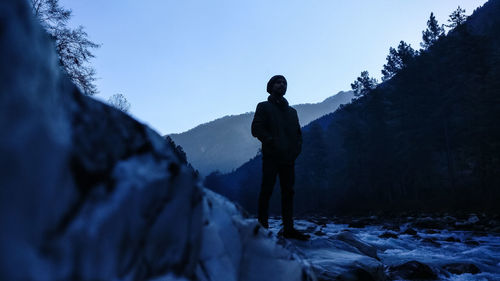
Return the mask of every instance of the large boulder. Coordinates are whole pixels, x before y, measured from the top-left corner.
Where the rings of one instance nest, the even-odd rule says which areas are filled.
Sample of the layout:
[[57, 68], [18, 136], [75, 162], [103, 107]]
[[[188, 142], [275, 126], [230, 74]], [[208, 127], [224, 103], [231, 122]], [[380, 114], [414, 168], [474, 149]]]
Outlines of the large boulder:
[[456, 274], [458, 275], [467, 273], [474, 274], [480, 273], [481, 271], [475, 264], [471, 263], [452, 263], [442, 266], [442, 268], [443, 268], [451, 273]]
[[384, 268], [384, 264], [378, 259], [377, 248], [364, 242], [351, 232], [343, 232], [341, 233], [327, 237], [316, 237], [307, 242], [295, 242], [291, 245], [297, 248], [305, 260], [311, 264], [312, 268], [319, 280], [341, 280], [345, 281], [352, 280], [387, 280]]
[[271, 233], [261, 227], [257, 220], [245, 220], [236, 206], [221, 196], [205, 189], [204, 203], [203, 236], [202, 248], [199, 262], [204, 271], [206, 277], [198, 280], [256, 280], [311, 280], [315, 279], [309, 266], [304, 266], [302, 258], [285, 247], [279, 246], [276, 240], [271, 238]]
[[416, 261], [410, 261], [399, 265], [391, 266], [389, 268], [390, 274], [392, 278], [398, 280], [402, 279], [409, 280], [432, 280], [437, 279], [437, 275], [431, 267], [423, 263]]
[[233, 204], [211, 193], [205, 193], [192, 169], [184, 165], [173, 147], [154, 131], [122, 112], [81, 94], [60, 69], [53, 45], [36, 20], [32, 18], [27, 0], [6, 0], [0, 2], [0, 123], [2, 134], [0, 140], [0, 251], [0, 280], [156, 280], [285, 280], [314, 280], [308, 266], [294, 254], [270, 240], [256, 226], [255, 221], [244, 218]]

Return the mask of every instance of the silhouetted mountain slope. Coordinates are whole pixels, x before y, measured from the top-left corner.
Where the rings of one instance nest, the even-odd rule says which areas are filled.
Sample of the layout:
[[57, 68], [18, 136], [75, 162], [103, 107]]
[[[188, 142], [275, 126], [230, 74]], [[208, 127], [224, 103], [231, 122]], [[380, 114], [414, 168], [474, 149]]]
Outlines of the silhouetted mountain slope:
[[[500, 194], [500, 125], [500, 36], [500, 0], [491, 0], [473, 14], [464, 25], [455, 29], [424, 52], [390, 80], [380, 85], [366, 96], [342, 107], [338, 110], [313, 122], [304, 128], [304, 142], [303, 151], [296, 163], [296, 213], [311, 212], [347, 212], [415, 210], [499, 210]], [[206, 186], [237, 201], [250, 211], [255, 211], [261, 176], [261, 158], [256, 157], [228, 175], [213, 174], [206, 177]], [[279, 207], [277, 189], [272, 206], [276, 212]]]
[[[251, 135], [250, 128], [253, 117], [253, 112], [238, 115], [228, 116], [200, 125], [186, 132], [179, 134], [173, 134], [169, 135], [176, 144], [181, 145], [187, 155], [187, 160], [203, 175], [218, 170], [222, 172], [228, 172], [236, 168], [256, 155], [260, 147], [260, 142]], [[326, 99], [320, 103], [295, 105], [302, 126], [307, 124], [317, 118], [326, 114], [333, 112], [341, 104], [349, 103], [353, 97], [352, 92], [340, 92], [333, 96]]]

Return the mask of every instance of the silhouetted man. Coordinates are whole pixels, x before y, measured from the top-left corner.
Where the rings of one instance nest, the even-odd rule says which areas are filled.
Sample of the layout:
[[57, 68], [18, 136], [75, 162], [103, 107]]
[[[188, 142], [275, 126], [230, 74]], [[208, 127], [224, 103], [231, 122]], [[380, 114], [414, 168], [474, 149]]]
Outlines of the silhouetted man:
[[267, 91], [270, 95], [267, 101], [258, 103], [252, 124], [252, 135], [262, 141], [263, 168], [263, 173], [261, 189], [259, 196], [258, 209], [258, 219], [263, 227], [268, 228], [268, 213], [269, 201], [278, 175], [280, 179], [282, 216], [284, 228], [283, 237], [305, 240], [310, 237], [301, 233], [294, 228], [293, 221], [294, 170], [294, 163], [301, 151], [302, 139], [301, 131], [296, 110], [289, 106], [287, 100], [283, 97], [287, 89], [287, 80], [281, 75], [276, 75], [271, 78], [267, 85]]

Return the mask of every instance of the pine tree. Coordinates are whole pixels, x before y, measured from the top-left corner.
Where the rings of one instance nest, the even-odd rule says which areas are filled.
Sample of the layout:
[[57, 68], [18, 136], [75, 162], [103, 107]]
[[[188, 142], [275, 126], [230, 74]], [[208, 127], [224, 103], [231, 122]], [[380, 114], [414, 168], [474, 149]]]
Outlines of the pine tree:
[[355, 97], [360, 97], [365, 95], [371, 90], [375, 89], [378, 83], [377, 79], [369, 77], [369, 72], [367, 71], [362, 71], [360, 77], [358, 77], [352, 84], [351, 82], [351, 87], [354, 92]]
[[87, 35], [82, 26], [73, 29], [67, 26], [68, 21], [71, 17], [71, 10], [65, 9], [59, 5], [59, 0], [30, 0], [33, 14], [37, 17], [51, 38], [55, 41], [56, 51], [58, 55], [60, 64], [73, 82], [87, 95], [95, 95], [98, 91], [94, 83], [95, 79], [95, 69], [88, 64], [90, 59], [94, 57], [91, 50], [99, 47], [99, 45], [89, 40]]
[[448, 27], [452, 29], [456, 28], [456, 27], [461, 25], [466, 21], [467, 17], [466, 13], [465, 15], [466, 10], [465, 9], [461, 9], [459, 5], [458, 8], [450, 14], [448, 21], [451, 24], [445, 25]]
[[167, 142], [170, 147], [178, 157], [182, 163], [187, 164], [187, 156], [182, 147], [183, 146], [178, 145], [174, 142], [170, 136], [166, 136], [165, 138]]
[[435, 43], [438, 39], [444, 35], [444, 28], [439, 26], [437, 21], [435, 17], [432, 12], [431, 12], [429, 20], [427, 22], [427, 29], [423, 31], [422, 32], [422, 36], [423, 42], [421, 43], [420, 44], [423, 49], [426, 50]]
[[382, 80], [385, 81], [390, 79], [397, 73], [401, 70], [405, 68], [410, 62], [418, 53], [418, 52], [413, 49], [410, 44], [405, 43], [404, 41], [400, 41], [397, 50], [391, 47], [389, 51], [389, 55], [387, 57], [387, 64], [384, 65], [382, 71], [381, 71], [383, 75]]

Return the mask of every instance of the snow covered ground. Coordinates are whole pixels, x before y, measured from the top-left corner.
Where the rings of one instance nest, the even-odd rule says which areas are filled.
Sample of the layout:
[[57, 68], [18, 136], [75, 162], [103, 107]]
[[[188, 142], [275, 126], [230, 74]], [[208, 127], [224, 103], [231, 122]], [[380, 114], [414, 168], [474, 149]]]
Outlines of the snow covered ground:
[[462, 220], [450, 216], [444, 218], [409, 218], [394, 220], [384, 220], [373, 218], [367, 222], [361, 223], [355, 219], [345, 219], [311, 218], [296, 221], [296, 227], [312, 235], [311, 240], [306, 242], [291, 240], [285, 240], [278, 235], [281, 221], [276, 218], [270, 220], [270, 230], [274, 238], [292, 248], [311, 264], [319, 280], [410, 280], [423, 279], [446, 280], [500, 280], [500, 233], [480, 231], [484, 225], [478, 225], [479, 218], [473, 215]]

